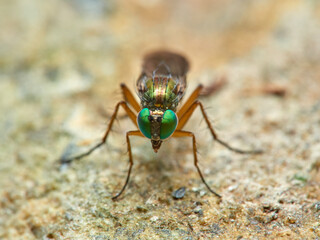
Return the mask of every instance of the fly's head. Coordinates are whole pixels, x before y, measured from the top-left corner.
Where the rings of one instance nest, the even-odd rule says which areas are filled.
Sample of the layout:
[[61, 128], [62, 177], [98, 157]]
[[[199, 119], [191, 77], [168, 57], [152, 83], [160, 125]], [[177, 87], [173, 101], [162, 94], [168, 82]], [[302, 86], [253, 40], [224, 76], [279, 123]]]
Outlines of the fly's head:
[[137, 121], [139, 129], [143, 135], [151, 140], [152, 146], [155, 152], [157, 152], [161, 145], [162, 141], [170, 137], [174, 132], [177, 126], [178, 122], [177, 116], [173, 111], [169, 109], [164, 111], [159, 109], [151, 110], [147, 108], [143, 108], [138, 115]]

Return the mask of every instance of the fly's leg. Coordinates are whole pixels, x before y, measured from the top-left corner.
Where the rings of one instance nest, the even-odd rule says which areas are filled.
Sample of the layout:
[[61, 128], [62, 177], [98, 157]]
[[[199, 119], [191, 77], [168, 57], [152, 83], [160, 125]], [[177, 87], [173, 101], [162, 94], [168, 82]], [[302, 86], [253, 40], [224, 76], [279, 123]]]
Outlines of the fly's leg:
[[221, 195], [220, 195], [210, 188], [206, 181], [205, 180], [201, 171], [198, 165], [197, 151], [196, 144], [196, 139], [194, 133], [188, 131], [176, 130], [172, 136], [173, 137], [190, 137], [192, 138], [193, 146], [194, 164], [198, 172], [203, 183], [205, 184], [209, 191], [219, 198], [221, 198]]
[[[179, 120], [178, 127], [177, 125], [177, 130], [181, 130], [185, 125], [190, 118], [192, 114], [198, 105], [200, 107], [202, 114], [213, 137], [216, 141], [228, 149], [235, 152], [242, 154], [259, 154], [263, 152], [262, 150], [244, 150], [232, 147], [227, 143], [220, 139], [215, 132], [210, 122], [202, 104], [200, 101], [196, 100], [191, 104], [189, 104], [189, 108], [182, 115]], [[187, 103], [189, 102], [188, 100]]]
[[[140, 105], [139, 104], [132, 93], [126, 85], [127, 84], [121, 83], [120, 85], [122, 92], [123, 98], [127, 104], [131, 106], [135, 111], [135, 112], [139, 112], [141, 109]], [[102, 116], [106, 117], [110, 117], [110, 115], [105, 112], [104, 109], [99, 108], [99, 109], [101, 112]], [[127, 117], [127, 115], [122, 115], [117, 118], [120, 120]]]
[[193, 103], [200, 95], [202, 88], [203, 90], [203, 85], [200, 84], [192, 93], [185, 103], [182, 106], [177, 113], [177, 115], [180, 122], [180, 119], [185, 112], [188, 111], [190, 107]]
[[136, 112], [139, 112], [141, 109], [140, 105], [136, 100], [134, 96], [128, 88], [124, 83], [120, 83], [122, 84], [120, 85], [122, 90], [123, 96], [126, 102], [130, 104]]
[[130, 136], [139, 136], [143, 137], [142, 133], [138, 130], [134, 131], [130, 131], [126, 133], [127, 148], [129, 157], [129, 167], [125, 183], [119, 193], [117, 193], [113, 198], [112, 196], [112, 200], [115, 200], [122, 194], [126, 187], [129, 181], [132, 168], [133, 164], [132, 152], [131, 151]]
[[125, 101], [120, 101], [116, 106], [113, 114], [110, 121], [107, 129], [103, 137], [100, 142], [88, 150], [88, 151], [76, 156], [68, 158], [61, 158], [60, 160], [61, 164], [66, 164], [70, 163], [74, 160], [78, 160], [84, 157], [89, 155], [94, 151], [100, 147], [105, 143], [113, 125], [115, 119], [116, 119], [119, 108], [120, 108], [121, 105], [125, 111], [135, 125], [137, 126], [136, 118], [137, 118], [136, 114], [131, 110]]

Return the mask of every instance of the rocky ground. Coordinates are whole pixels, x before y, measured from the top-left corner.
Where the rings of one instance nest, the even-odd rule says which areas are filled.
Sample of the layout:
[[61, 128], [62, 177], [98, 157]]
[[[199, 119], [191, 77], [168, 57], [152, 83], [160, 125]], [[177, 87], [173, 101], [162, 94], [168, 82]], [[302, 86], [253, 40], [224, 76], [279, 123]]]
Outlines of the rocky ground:
[[[125, 0], [115, 1], [63, 0], [33, 1], [14, 0], [0, 5], [0, 239], [269, 239], [319, 239], [320, 229], [320, 2], [313, 0], [275, 0], [157, 1]], [[121, 100], [120, 82], [124, 82], [134, 91], [135, 81], [139, 75], [142, 55], [154, 49], [170, 49], [188, 56], [191, 64], [186, 98], [199, 82], [209, 87], [222, 80], [225, 84], [220, 90], [201, 99], [220, 137], [234, 146], [246, 149], [264, 149], [262, 155], [238, 155], [213, 142], [199, 111], [196, 111], [186, 128], [197, 135], [200, 166], [209, 185], [223, 196], [220, 201], [206, 189], [193, 165], [191, 139], [171, 139], [164, 143], [158, 154], [154, 153], [148, 140], [137, 138], [132, 140], [134, 167], [129, 186], [117, 202], [110, 198], [119, 191], [125, 179], [128, 168], [126, 150], [125, 132], [135, 128], [122, 112], [105, 147], [90, 156], [67, 167], [60, 167], [58, 160], [63, 154], [81, 152], [101, 138], [117, 101]], [[181, 187], [187, 188], [184, 198], [176, 200], [171, 194]]]

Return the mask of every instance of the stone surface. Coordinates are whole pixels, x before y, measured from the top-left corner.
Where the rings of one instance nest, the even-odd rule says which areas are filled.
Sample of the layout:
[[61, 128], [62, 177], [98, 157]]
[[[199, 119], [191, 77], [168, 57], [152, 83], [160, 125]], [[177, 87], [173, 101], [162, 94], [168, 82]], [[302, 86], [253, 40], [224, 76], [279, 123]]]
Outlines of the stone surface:
[[[126, 0], [114, 1], [90, 0], [54, 1], [29, 1], [16, 0], [0, 3], [0, 204], [0, 239], [210, 239], [214, 238], [233, 239], [260, 239], [265, 238], [316, 239], [320, 234], [320, 75], [320, 5], [319, 1], [277, 0], [157, 1]], [[213, 141], [198, 110], [185, 128], [196, 133], [201, 168], [210, 186], [223, 196], [221, 201], [207, 191], [193, 165], [191, 139], [171, 139], [164, 143], [158, 154], [153, 153], [150, 142], [145, 139], [132, 139], [133, 155], [135, 163], [130, 183], [122, 197], [117, 201], [110, 200], [124, 182], [128, 165], [126, 151], [125, 132], [135, 128], [122, 112], [105, 147], [86, 158], [62, 169], [57, 161], [64, 152], [82, 152], [102, 136], [114, 107], [121, 98], [119, 84], [124, 81], [134, 92], [134, 84], [139, 74], [142, 55], [152, 49], [173, 49], [187, 56], [191, 63], [187, 95], [200, 83], [208, 86], [222, 78], [227, 82], [216, 94], [201, 98], [220, 137], [234, 146], [246, 149], [261, 148], [265, 152], [261, 155], [240, 155], [229, 151]], [[174, 200], [171, 195], [173, 191], [186, 186], [186, 194], [182, 199]]]

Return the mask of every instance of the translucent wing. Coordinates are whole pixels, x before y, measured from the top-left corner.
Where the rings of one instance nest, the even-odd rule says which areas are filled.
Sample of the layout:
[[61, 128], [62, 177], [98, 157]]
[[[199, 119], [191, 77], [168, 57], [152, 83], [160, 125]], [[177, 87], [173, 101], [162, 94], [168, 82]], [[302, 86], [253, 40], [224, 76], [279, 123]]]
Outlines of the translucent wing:
[[170, 74], [173, 76], [177, 77], [181, 77], [185, 82], [185, 77], [187, 72], [189, 69], [189, 64], [185, 57], [182, 56], [178, 54], [166, 51], [158, 51], [146, 55], [144, 58], [142, 68], [144, 69], [141, 71], [151, 78], [155, 70], [156, 72], [154, 73], [161, 75], [165, 75]]

